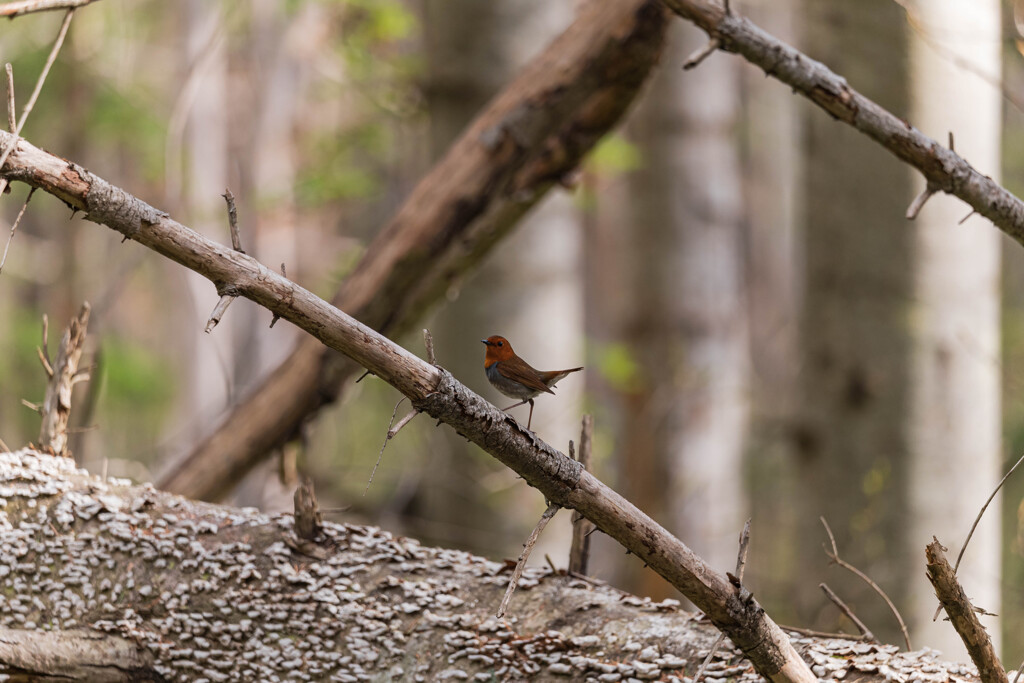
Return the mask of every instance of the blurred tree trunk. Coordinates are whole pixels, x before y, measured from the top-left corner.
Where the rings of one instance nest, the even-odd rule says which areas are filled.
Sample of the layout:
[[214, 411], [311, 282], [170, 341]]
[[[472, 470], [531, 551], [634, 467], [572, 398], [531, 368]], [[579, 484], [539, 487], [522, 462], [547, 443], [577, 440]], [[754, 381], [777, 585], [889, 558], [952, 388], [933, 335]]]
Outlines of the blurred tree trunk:
[[[776, 582], [792, 570], [792, 550], [797, 530], [792, 501], [797, 494], [791, 435], [796, 414], [800, 363], [799, 346], [799, 314], [802, 297], [802, 231], [799, 225], [802, 125], [798, 98], [756, 69], [742, 67], [743, 109], [743, 167], [746, 198], [748, 304], [751, 342], [751, 427], [745, 469], [753, 523], [750, 553], [759, 560], [748, 565], [745, 580], [765, 603], [773, 606], [768, 610], [794, 622], [790, 600], [781, 598]], [[798, 17], [796, 0], [777, 0], [748, 5], [744, 10], [756, 24], [783, 40], [796, 43]]]
[[[495, 333], [507, 336], [523, 356], [542, 369], [581, 364], [580, 308], [576, 278], [578, 239], [571, 203], [564, 195], [548, 198], [469, 281], [454, 284], [448, 305], [430, 326], [435, 334], [439, 361], [477, 390], [505, 405], [511, 402], [488, 387], [483, 371], [483, 347], [479, 340]], [[441, 155], [483, 105], [527, 61], [572, 21], [572, 6], [568, 0], [554, 2], [507, 0], [482, 3], [477, 0], [426, 0], [425, 9], [426, 54], [429, 67], [428, 108], [431, 113], [431, 144], [434, 156]], [[462, 439], [448, 430], [436, 433], [431, 464], [408, 511], [431, 525], [413, 530], [436, 541], [465, 546], [484, 529], [492, 536], [493, 550], [504, 548], [509, 554], [537, 520], [544, 503], [531, 491], [523, 491], [522, 516], [504, 514], [489, 498], [481, 479], [499, 470]], [[539, 400], [532, 427], [548, 440], [562, 445], [578, 427], [577, 400], [583, 384], [567, 381], [556, 389], [557, 396]], [[544, 538], [558, 539], [569, 518], [550, 524]], [[525, 425], [527, 407], [514, 412]], [[555, 410], [563, 418], [561, 432], [556, 429]], [[438, 535], [430, 530], [450, 529], [450, 535]], [[543, 547], [533, 556], [543, 561]]]
[[[914, 224], [918, 260], [911, 318], [914, 331], [909, 502], [912, 513], [909, 538], [914, 560], [933, 534], [957, 552], [972, 521], [999, 479], [1002, 456], [1000, 429], [1000, 324], [999, 269], [1000, 233], [984, 221], [973, 219], [963, 226], [957, 224], [968, 211], [959, 200], [940, 194], [927, 202]], [[998, 181], [1000, 168], [1001, 97], [997, 88], [950, 59], [951, 54], [968, 61], [977, 71], [998, 78], [1001, 73], [1000, 40], [1000, 4], [995, 0], [948, 0], [910, 4], [910, 18], [916, 28], [911, 38], [912, 99], [910, 120], [925, 133], [941, 141], [952, 130], [956, 150], [977, 168]], [[958, 574], [975, 605], [1000, 614], [1000, 523], [996, 505], [978, 527]], [[916, 582], [910, 615], [918, 643], [942, 650], [948, 656], [966, 658], [965, 648], [945, 622], [932, 620], [936, 604], [921, 581]], [[987, 617], [985, 622], [993, 636], [999, 636], [998, 623]], [[924, 189], [919, 174], [914, 173], [915, 190]]]
[[[748, 418], [749, 351], [741, 217], [743, 206], [737, 138], [740, 61], [715, 54], [696, 69], [680, 75], [679, 65], [707, 39], [696, 28], [676, 25], [667, 59], [632, 122], [642, 157], [641, 169], [633, 174], [629, 199], [631, 235], [627, 253], [629, 306], [623, 325], [623, 335], [639, 368], [639, 381], [625, 397], [623, 483], [624, 495], [635, 500], [717, 568], [725, 570], [735, 565], [736, 541], [746, 512], [741, 463]], [[674, 591], [652, 573], [644, 571], [639, 584], [633, 578], [628, 589], [661, 596]], [[641, 570], [638, 562], [625, 563], [631, 575]]]
[[[221, 196], [228, 182], [228, 68], [226, 46], [221, 38], [222, 6], [199, 0], [189, 0], [180, 7], [184, 17], [184, 49], [181, 53], [186, 84], [184, 90], [192, 95], [181, 104], [188, 108], [181, 148], [168, 151], [182, 157], [182, 177], [168, 180], [180, 187], [180, 202], [189, 225], [203, 234], [230, 244], [225, 202]], [[187, 272], [184, 277], [192, 305], [181, 323], [181, 348], [188, 349], [183, 392], [180, 425], [188, 425], [191, 434], [203, 434], [226, 407], [233, 391], [232, 360], [234, 349], [234, 331], [238, 324], [236, 316], [226, 315], [213, 335], [204, 333], [205, 324], [219, 297], [205, 279]]]
[[[838, 570], [828, 571], [822, 544], [826, 539], [818, 518], [823, 514], [832, 525], [842, 556], [872, 576], [905, 609], [910, 578], [920, 579], [922, 556], [911, 548], [907, 531], [910, 391], [910, 317], [915, 265], [913, 236], [903, 216], [912, 193], [908, 171], [881, 148], [866, 144], [858, 132], [805, 105], [805, 146], [806, 182], [801, 212], [806, 232], [806, 290], [801, 332], [802, 351], [800, 423], [795, 435], [799, 494], [794, 500], [798, 526], [797, 547], [789, 573], [789, 596], [801, 624], [834, 629], [838, 611], [808, 588], [808, 571], [816, 570], [884, 642], [896, 642], [899, 633], [884, 603], [862, 581]], [[806, 52], [846, 77], [852, 86], [896, 114], [908, 111], [907, 28], [900, 6], [887, 0], [812, 0], [804, 3]]]
[[[308, 70], [308, 56], [322, 45], [323, 32], [316, 28], [326, 20], [323, 6], [310, 2], [290, 9], [273, 0], [255, 0], [251, 5], [249, 56], [244, 65], [244, 87], [234, 86], [238, 101], [248, 101], [244, 117], [237, 118], [238, 129], [246, 131], [245, 140], [256, 140], [259, 144], [242, 144], [241, 140], [234, 141], [232, 158], [245, 160], [240, 166], [243, 191], [238, 193], [243, 248], [271, 268], [284, 263], [290, 276], [302, 282], [304, 271], [298, 259], [295, 134], [298, 127]], [[271, 333], [263, 333], [269, 323], [266, 312], [254, 307], [234, 307], [230, 314], [236, 321], [234, 372], [238, 395], [245, 395], [259, 380], [285, 360], [299, 338], [299, 331], [289, 325], [276, 326]], [[295, 482], [282, 480], [291, 467], [281, 465], [280, 456], [268, 459], [241, 481], [232, 502], [239, 505], [254, 505], [266, 511], [291, 510]], [[307, 229], [303, 238], [316, 243], [324, 238], [317, 230]]]

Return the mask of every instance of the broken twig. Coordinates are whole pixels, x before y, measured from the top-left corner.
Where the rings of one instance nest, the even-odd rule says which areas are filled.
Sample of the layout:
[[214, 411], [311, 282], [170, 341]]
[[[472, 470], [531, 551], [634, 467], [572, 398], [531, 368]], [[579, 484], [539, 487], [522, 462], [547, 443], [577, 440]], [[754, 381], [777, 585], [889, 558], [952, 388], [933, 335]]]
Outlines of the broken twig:
[[832, 549], [830, 554], [826, 548], [826, 554], [832, 562], [855, 574], [871, 587], [874, 591], [882, 597], [899, 623], [908, 652], [912, 650], [909, 634], [904, 621], [897, 608], [885, 592], [869, 577], [856, 567], [840, 558], [834, 536], [827, 522], [824, 517], [819, 517], [828, 535]]
[[928, 577], [954, 628], [960, 636], [977, 669], [983, 683], [1008, 683], [1008, 679], [986, 630], [981, 624], [973, 607], [956, 577], [955, 570], [951, 567], [946, 559], [943, 547], [934, 536], [933, 541], [926, 548], [927, 563], [926, 568]]
[[549, 503], [547, 508], [542, 515], [527, 541], [514, 569], [507, 588], [496, 615], [498, 619], [504, 618], [513, 593], [521, 577], [527, 561], [531, 552], [544, 528], [550, 520], [561, 508], [557, 504]]

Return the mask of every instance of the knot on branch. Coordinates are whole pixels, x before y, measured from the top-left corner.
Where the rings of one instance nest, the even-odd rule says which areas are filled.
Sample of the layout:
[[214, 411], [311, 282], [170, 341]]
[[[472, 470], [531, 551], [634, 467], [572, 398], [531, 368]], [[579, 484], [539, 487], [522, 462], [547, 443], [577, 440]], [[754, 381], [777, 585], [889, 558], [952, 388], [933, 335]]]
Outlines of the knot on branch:
[[115, 186], [93, 175], [84, 169], [74, 166], [81, 177], [88, 180], [89, 188], [85, 198], [87, 217], [91, 221], [111, 226], [124, 234], [126, 238], [133, 238], [144, 225], [155, 225], [169, 215], [155, 208]]

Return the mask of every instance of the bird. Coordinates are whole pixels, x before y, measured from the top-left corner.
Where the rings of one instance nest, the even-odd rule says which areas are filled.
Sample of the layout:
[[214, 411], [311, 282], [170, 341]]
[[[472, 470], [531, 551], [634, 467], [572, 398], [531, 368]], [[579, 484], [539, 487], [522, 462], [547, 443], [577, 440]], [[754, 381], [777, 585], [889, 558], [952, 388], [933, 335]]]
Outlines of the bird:
[[551, 388], [568, 374], [582, 370], [582, 366], [564, 370], [552, 371], [538, 371], [517, 355], [508, 340], [501, 336], [493, 335], [480, 341], [486, 345], [485, 360], [485, 372], [490, 383], [500, 392], [508, 397], [520, 399], [521, 401], [503, 410], [508, 410], [529, 402], [530, 408], [527, 429], [531, 428], [534, 397], [543, 392], [554, 394]]

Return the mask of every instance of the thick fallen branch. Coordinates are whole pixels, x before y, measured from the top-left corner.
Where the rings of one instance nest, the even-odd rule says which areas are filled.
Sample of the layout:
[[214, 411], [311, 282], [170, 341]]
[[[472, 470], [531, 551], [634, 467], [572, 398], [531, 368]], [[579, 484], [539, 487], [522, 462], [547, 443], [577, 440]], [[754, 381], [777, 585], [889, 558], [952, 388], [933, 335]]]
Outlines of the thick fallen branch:
[[[692, 676], [717, 632], [673, 601], [656, 603], [542, 568], [527, 568], [516, 596], [516, 614], [504, 622], [492, 617], [511, 566], [443, 548], [431, 548], [373, 527], [325, 522], [321, 529], [323, 557], [309, 557], [288, 547], [296, 527], [293, 517], [198, 503], [141, 486], [89, 476], [66, 459], [21, 450], [0, 456], [0, 485], [5, 499], [0, 545], [11, 550], [0, 555], [0, 675], [45, 671], [35, 654], [58, 654], [66, 637], [126, 644], [115, 662], [128, 676], [100, 677], [110, 669], [62, 670], [60, 680], [266, 681], [293, 680], [299, 671], [312, 680], [438, 681], [443, 680], [585, 681], [616, 672], [622, 679], [677, 680]], [[872, 683], [915, 679], [953, 683], [976, 683], [963, 665], [940, 662], [934, 652], [898, 653], [894, 647], [846, 639], [793, 637], [821, 679]], [[761, 680], [740, 653], [726, 645], [708, 668], [709, 676], [745, 683]]]
[[813, 102], [837, 119], [867, 135], [905, 162], [921, 171], [929, 187], [958, 197], [1018, 242], [1024, 244], [1024, 203], [1003, 187], [974, 168], [962, 157], [850, 87], [844, 78], [791, 46], [765, 32], [747, 19], [727, 12], [717, 0], [663, 0], [664, 4], [708, 33], [721, 50], [738, 54]]
[[[251, 257], [201, 236], [154, 208], [78, 166], [21, 141], [0, 173], [44, 190], [85, 213], [88, 220], [101, 223], [206, 277], [218, 287], [229, 285], [238, 293], [310, 333], [329, 347], [342, 352], [410, 398], [414, 407], [449, 425], [515, 471], [553, 503], [579, 511], [672, 584], [706, 614], [741, 649], [762, 675], [774, 681], [811, 681], [816, 680], [781, 629], [765, 614], [755, 599], [739, 600], [729, 581], [639, 509], [519, 423], [465, 387], [445, 371], [422, 360]], [[7, 143], [11, 134], [0, 132], [0, 144]]]
[[[410, 329], [451, 286], [466, 275], [549, 189], [571, 173], [594, 144], [614, 127], [658, 59], [669, 15], [656, 0], [624, 0], [613, 5], [589, 2], [575, 22], [495, 97], [412, 192], [390, 223], [380, 232], [353, 273], [345, 281], [331, 303], [371, 327], [393, 338]], [[209, 437], [157, 481], [160, 487], [195, 498], [214, 499], [224, 496], [243, 475], [298, 432], [298, 427], [336, 399], [344, 381], [354, 374], [356, 366], [309, 338], [234, 409]]]

